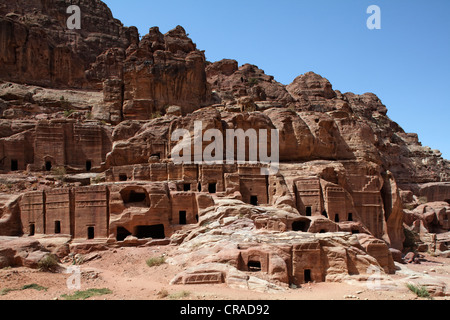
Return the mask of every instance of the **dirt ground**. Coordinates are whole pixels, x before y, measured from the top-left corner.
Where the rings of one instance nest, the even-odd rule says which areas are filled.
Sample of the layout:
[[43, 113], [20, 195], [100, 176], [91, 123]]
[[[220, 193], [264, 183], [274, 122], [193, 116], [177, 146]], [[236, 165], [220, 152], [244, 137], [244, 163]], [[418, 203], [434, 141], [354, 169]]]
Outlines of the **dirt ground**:
[[[284, 292], [274, 293], [263, 293], [250, 291], [242, 289], [231, 289], [224, 284], [218, 285], [194, 285], [188, 286], [170, 285], [170, 280], [183, 269], [166, 263], [155, 267], [149, 267], [146, 263], [147, 259], [169, 254], [177, 248], [169, 246], [147, 248], [120, 248], [98, 253], [100, 258], [81, 265], [81, 290], [107, 288], [113, 292], [110, 294], [88, 298], [92, 300], [169, 300], [173, 299], [196, 300], [345, 300], [408, 300], [419, 299], [406, 286], [402, 281], [407, 275], [403, 271], [389, 276], [396, 285], [377, 289], [369, 288], [365, 282], [345, 283], [311, 283], [295, 289], [286, 288]], [[63, 300], [62, 295], [72, 294], [77, 290], [69, 289], [67, 283], [71, 275], [63, 273], [48, 273], [25, 268], [8, 268], [0, 270], [0, 300]], [[406, 272], [433, 275], [450, 286], [450, 264], [448, 259], [426, 256], [424, 261], [418, 265], [404, 265]], [[47, 290], [23, 289], [23, 286], [36, 284]], [[434, 298], [438, 300], [450, 300], [448, 296]], [[69, 263], [64, 267], [70, 267]]]

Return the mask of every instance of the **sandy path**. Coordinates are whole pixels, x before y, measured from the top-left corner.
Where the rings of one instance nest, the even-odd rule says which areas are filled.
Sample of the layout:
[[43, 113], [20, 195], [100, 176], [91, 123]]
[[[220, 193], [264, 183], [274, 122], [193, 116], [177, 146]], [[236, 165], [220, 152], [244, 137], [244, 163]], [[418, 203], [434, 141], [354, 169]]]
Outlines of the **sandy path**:
[[[327, 283], [307, 284], [298, 289], [291, 289], [275, 294], [262, 293], [239, 289], [228, 288], [225, 284], [217, 285], [171, 286], [170, 281], [183, 268], [166, 264], [151, 268], [146, 265], [146, 260], [151, 257], [156, 257], [173, 252], [175, 247], [166, 247], [140, 248], [121, 248], [98, 253], [101, 258], [81, 265], [81, 290], [93, 288], [109, 288], [113, 294], [90, 298], [92, 300], [147, 300], [170, 299], [170, 295], [175, 295], [183, 291], [188, 292], [187, 300], [341, 300], [345, 299], [374, 300], [405, 300], [416, 299], [415, 295], [408, 291], [404, 284], [398, 282], [396, 287], [385, 290], [370, 290], [365, 283]], [[74, 293], [67, 286], [67, 281], [71, 275], [61, 273], [57, 274], [45, 273], [24, 268], [0, 269], [0, 290], [7, 288], [16, 289], [34, 283], [47, 288], [46, 292], [32, 289], [12, 291], [0, 296], [0, 300], [51, 300], [60, 299], [61, 295]], [[415, 265], [406, 266], [414, 272], [434, 274], [438, 278], [450, 285], [450, 266], [445, 259], [429, 258], [433, 261]], [[390, 277], [395, 281], [399, 281], [405, 278], [405, 274], [398, 274]], [[166, 296], [161, 296], [160, 292], [166, 292]], [[436, 299], [450, 299], [450, 297]]]

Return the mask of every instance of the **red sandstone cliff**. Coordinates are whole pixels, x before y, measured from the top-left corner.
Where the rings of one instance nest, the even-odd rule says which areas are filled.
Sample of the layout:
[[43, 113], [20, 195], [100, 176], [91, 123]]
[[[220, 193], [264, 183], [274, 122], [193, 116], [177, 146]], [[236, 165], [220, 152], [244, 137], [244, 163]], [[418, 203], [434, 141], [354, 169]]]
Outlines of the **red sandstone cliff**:
[[67, 30], [66, 22], [70, 15], [66, 13], [68, 5], [64, 1], [48, 0], [28, 0], [26, 1], [8, 1], [0, 3], [0, 61], [2, 66], [0, 70], [0, 79], [10, 81], [52, 87], [62, 87], [83, 88], [95, 86], [95, 82], [86, 78], [85, 72], [102, 52], [111, 48], [119, 48], [126, 49], [129, 45], [138, 41], [138, 33], [136, 27], [126, 28], [118, 20], [113, 18], [110, 9], [100, 0], [82, 0], [78, 2], [82, 13], [81, 30]]
[[[288, 208], [297, 216], [293, 220], [264, 222], [266, 227], [280, 231], [288, 228], [314, 232], [337, 231], [368, 233], [401, 250], [404, 239], [404, 205], [418, 206], [424, 195], [431, 201], [450, 200], [450, 164], [439, 153], [421, 145], [416, 134], [407, 133], [387, 116], [387, 109], [376, 95], [369, 93], [358, 95], [336, 91], [327, 79], [312, 72], [301, 75], [286, 87], [257, 67], [249, 64], [239, 66], [237, 61], [229, 59], [211, 63], [205, 61], [205, 56], [180, 26], [163, 35], [156, 26], [140, 40], [136, 28], [123, 26], [100, 0], [81, 0], [82, 30], [69, 31], [65, 26], [67, 5], [61, 1], [15, 1], [0, 4], [0, 117], [0, 168], [4, 181], [2, 191], [9, 194], [34, 190], [46, 192], [65, 186], [63, 197], [69, 204], [79, 192], [83, 196], [90, 191], [76, 189], [90, 179], [76, 176], [70, 181], [58, 181], [57, 177], [40, 175], [56, 167], [63, 167], [68, 174], [83, 173], [98, 174], [111, 185], [96, 192], [91, 201], [102, 201], [102, 215], [109, 204], [117, 210], [117, 221], [101, 224], [102, 233], [106, 238], [110, 227], [117, 236], [117, 228], [135, 227], [141, 217], [147, 225], [163, 219], [167, 229], [174, 230], [171, 214], [189, 203], [191, 222], [201, 207], [214, 203], [205, 194], [209, 186], [222, 195], [251, 203], [256, 195], [265, 205]], [[268, 178], [255, 177], [250, 167], [176, 167], [171, 164], [169, 155], [175, 145], [170, 140], [171, 133], [178, 128], [188, 129], [192, 134], [194, 121], [204, 121], [204, 129], [278, 129], [280, 133], [280, 175]], [[124, 179], [133, 184], [139, 181], [162, 182], [142, 189], [158, 204], [144, 212], [165, 212], [163, 217], [146, 220], [127, 206], [123, 197], [133, 189], [121, 190], [113, 184]], [[1, 234], [17, 234], [21, 226], [16, 212], [6, 205], [0, 215]], [[430, 228], [449, 228], [442, 218], [434, 220]], [[406, 224], [420, 224], [421, 218], [412, 214]], [[182, 198], [181, 187], [198, 192]], [[75, 213], [69, 208], [66, 217]], [[110, 192], [117, 198], [108, 200]], [[264, 225], [259, 219], [256, 225]]]

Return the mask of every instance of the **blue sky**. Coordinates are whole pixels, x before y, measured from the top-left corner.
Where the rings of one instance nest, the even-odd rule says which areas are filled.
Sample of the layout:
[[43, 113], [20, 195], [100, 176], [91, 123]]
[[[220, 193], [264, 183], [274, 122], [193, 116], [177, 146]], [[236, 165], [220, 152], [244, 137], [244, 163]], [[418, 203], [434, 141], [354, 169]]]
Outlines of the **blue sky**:
[[[450, 114], [450, 0], [291, 0], [232, 0], [228, 1], [184, 0], [158, 1], [136, 0], [103, 0], [113, 12], [114, 17], [120, 19], [125, 26], [137, 26], [141, 35], [147, 34], [150, 27], [158, 26], [163, 34], [179, 25], [183, 26], [200, 50], [205, 50], [207, 59], [213, 62], [225, 58], [236, 59], [240, 64], [249, 63], [256, 65], [281, 83], [289, 84], [298, 76], [312, 70], [328, 79], [336, 90], [359, 94], [374, 92], [388, 108], [388, 115], [406, 131], [418, 133], [422, 144], [441, 151], [446, 159], [450, 159], [450, 131], [448, 126]], [[366, 11], [370, 5], [378, 5], [381, 10], [381, 30], [369, 30], [365, 24], [370, 15]]]

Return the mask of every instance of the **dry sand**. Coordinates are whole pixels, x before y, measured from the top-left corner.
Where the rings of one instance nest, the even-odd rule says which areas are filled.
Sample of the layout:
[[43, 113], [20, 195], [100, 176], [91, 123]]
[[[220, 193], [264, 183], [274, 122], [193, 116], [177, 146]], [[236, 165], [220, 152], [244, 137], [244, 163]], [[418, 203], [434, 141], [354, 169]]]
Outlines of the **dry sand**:
[[[154, 267], [147, 266], [146, 262], [148, 258], [169, 255], [177, 248], [168, 246], [145, 248], [120, 248], [98, 253], [101, 258], [81, 265], [81, 290], [107, 288], [111, 290], [112, 294], [88, 298], [92, 300], [169, 300], [178, 298], [181, 292], [185, 292], [184, 300], [360, 300], [409, 300], [418, 299], [415, 294], [411, 293], [401, 281], [407, 276], [403, 273], [389, 276], [397, 284], [392, 287], [374, 290], [369, 288], [365, 282], [349, 283], [316, 283], [308, 284], [296, 289], [287, 289], [283, 292], [273, 294], [249, 291], [242, 289], [230, 289], [225, 284], [217, 285], [194, 285], [188, 286], [170, 285], [170, 280], [184, 268], [167, 264]], [[70, 290], [67, 285], [70, 275], [62, 273], [49, 273], [23, 268], [8, 268], [0, 270], [0, 291], [7, 289], [19, 289], [26, 285], [36, 284], [48, 289], [41, 291], [33, 289], [11, 291], [0, 296], [0, 300], [62, 300], [62, 294], [72, 294], [75, 290]], [[426, 261], [418, 265], [406, 265], [408, 271], [425, 274], [434, 275], [450, 287], [450, 268], [449, 259], [426, 256]], [[449, 300], [450, 297], [439, 297], [435, 300]], [[70, 263], [63, 266], [69, 267]]]

